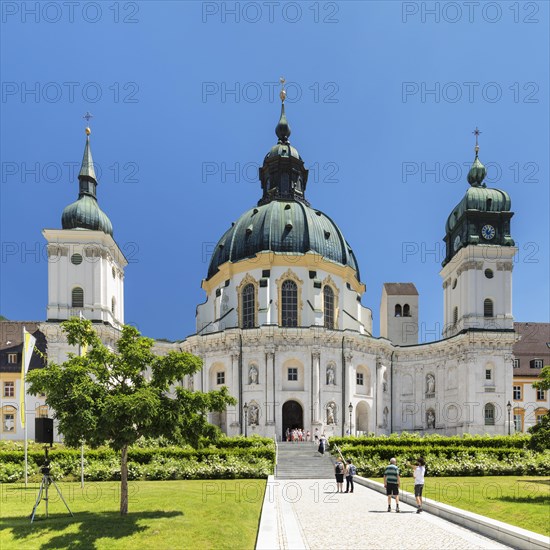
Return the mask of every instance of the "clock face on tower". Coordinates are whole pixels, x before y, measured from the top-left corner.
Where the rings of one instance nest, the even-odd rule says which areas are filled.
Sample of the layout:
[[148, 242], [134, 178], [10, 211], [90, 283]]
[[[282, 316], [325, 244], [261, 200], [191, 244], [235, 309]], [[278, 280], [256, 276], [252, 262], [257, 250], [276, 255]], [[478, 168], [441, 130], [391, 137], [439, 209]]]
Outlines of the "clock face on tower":
[[482, 227], [481, 233], [484, 239], [489, 240], [493, 239], [495, 235], [495, 228], [491, 225], [487, 224]]

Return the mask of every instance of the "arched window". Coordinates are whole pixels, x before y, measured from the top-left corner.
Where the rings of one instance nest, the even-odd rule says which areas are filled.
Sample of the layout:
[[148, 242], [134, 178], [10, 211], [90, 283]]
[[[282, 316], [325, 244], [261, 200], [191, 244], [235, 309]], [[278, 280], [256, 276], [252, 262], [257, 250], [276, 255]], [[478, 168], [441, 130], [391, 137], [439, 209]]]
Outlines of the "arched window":
[[453, 325], [456, 325], [458, 321], [458, 307], [455, 307], [453, 311]]
[[495, 408], [494, 404], [490, 403], [489, 403], [485, 405], [484, 410], [484, 420], [485, 425], [494, 425], [495, 423]]
[[116, 301], [115, 297], [112, 297], [111, 304], [111, 311], [113, 316], [115, 316], [116, 302]]
[[402, 308], [400, 304], [396, 304], [395, 309], [395, 317], [401, 317], [402, 315]]
[[7, 406], [2, 407], [2, 432], [15, 432], [16, 410], [13, 406]]
[[82, 288], [80, 287], [75, 287], [72, 291], [72, 307], [75, 308], [83, 307], [84, 305], [84, 292]]
[[406, 317], [410, 317], [410, 308], [409, 304], [405, 304], [403, 307], [403, 316]]
[[294, 327], [298, 326], [298, 292], [296, 283], [290, 280], [286, 280], [282, 283], [281, 292], [281, 318], [283, 327]]
[[249, 283], [243, 288], [242, 293], [242, 328], [253, 328], [255, 325], [255, 289], [253, 284]]
[[335, 315], [334, 308], [334, 293], [331, 287], [325, 284], [323, 291], [324, 305], [324, 327], [330, 329], [334, 328], [334, 320]]
[[484, 317], [493, 317], [493, 303], [491, 299], [485, 299], [484, 302]]

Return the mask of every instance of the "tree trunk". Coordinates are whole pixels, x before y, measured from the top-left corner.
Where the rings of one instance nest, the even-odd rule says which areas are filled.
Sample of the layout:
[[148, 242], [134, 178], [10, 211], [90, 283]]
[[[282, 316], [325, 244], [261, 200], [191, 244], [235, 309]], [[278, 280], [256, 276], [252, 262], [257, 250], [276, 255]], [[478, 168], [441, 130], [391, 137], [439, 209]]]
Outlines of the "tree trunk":
[[121, 515], [126, 515], [128, 512], [128, 445], [123, 445], [121, 452], [121, 489], [120, 512]]

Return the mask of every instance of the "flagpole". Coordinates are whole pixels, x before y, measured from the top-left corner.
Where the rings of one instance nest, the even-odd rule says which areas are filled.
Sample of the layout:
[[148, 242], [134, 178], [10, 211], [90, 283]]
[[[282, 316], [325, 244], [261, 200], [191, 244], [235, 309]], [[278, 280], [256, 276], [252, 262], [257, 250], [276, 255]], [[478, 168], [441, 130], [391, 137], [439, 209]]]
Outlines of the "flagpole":
[[[28, 438], [26, 417], [26, 383], [25, 379], [26, 377], [23, 373], [21, 381], [23, 394], [23, 402], [19, 405], [23, 407], [24, 429], [24, 453], [25, 475], [25, 488], [28, 484]], [[23, 349], [21, 365], [22, 372], [24, 373], [25, 369], [26, 359], [25, 354], [26, 356], [26, 341], [25, 334], [26, 330], [23, 325]]]
[[[81, 471], [81, 489], [85, 488], [84, 487], [84, 441], [82, 438], [81, 443], [81, 459], [80, 463]], [[83, 350], [81, 345], [79, 343], [79, 356], [83, 356]], [[79, 316], [80, 320], [85, 319], [83, 315], [81, 309], [79, 312]]]
[[81, 446], [81, 487], [83, 490], [84, 486], [84, 443], [82, 439]]

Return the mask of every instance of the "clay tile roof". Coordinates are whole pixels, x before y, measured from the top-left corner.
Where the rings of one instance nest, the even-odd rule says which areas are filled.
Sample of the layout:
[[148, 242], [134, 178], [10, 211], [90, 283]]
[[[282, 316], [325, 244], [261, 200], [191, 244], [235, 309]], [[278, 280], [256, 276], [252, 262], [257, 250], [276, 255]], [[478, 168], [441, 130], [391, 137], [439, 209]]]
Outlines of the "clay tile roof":
[[388, 295], [408, 295], [406, 296], [414, 295], [418, 295], [418, 291], [413, 283], [384, 283], [384, 287]]

